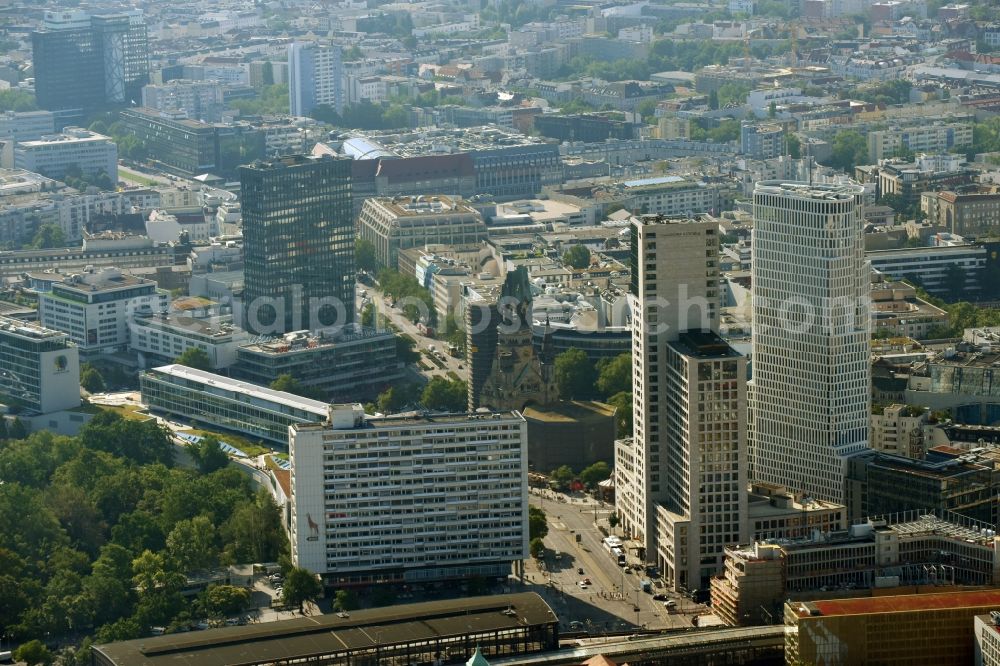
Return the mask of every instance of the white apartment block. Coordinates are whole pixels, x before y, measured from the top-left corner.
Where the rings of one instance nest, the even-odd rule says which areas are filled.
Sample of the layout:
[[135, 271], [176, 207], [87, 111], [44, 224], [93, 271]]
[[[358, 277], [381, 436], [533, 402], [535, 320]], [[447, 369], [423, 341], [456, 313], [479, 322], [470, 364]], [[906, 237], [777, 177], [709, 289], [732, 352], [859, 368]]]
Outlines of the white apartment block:
[[341, 47], [335, 45], [312, 43], [293, 43], [288, 46], [288, 64], [290, 112], [294, 116], [307, 116], [316, 106], [327, 105], [339, 113], [343, 111], [345, 101], [344, 90], [344, 72]]
[[85, 176], [92, 176], [102, 172], [106, 173], [113, 184], [117, 182], [117, 147], [112, 138], [79, 128], [65, 128], [62, 134], [48, 135], [36, 140], [19, 142], [15, 145], [14, 152], [15, 167], [42, 174], [51, 178], [62, 179], [71, 165], [77, 165]]
[[718, 226], [708, 220], [660, 219], [649, 216], [631, 220], [632, 280], [628, 302], [633, 316], [633, 438], [616, 441], [616, 507], [626, 533], [635, 535], [645, 549], [647, 561], [655, 557], [671, 587], [692, 589], [705, 585], [721, 566], [724, 544], [740, 538], [748, 528], [746, 494], [746, 361], [718, 337]]
[[733, 14], [743, 14], [748, 16], [752, 16], [754, 12], [754, 0], [729, 0], [728, 7], [729, 12]]
[[172, 362], [187, 350], [193, 348], [203, 350], [208, 357], [213, 370], [225, 369], [237, 361], [237, 348], [250, 342], [249, 333], [233, 325], [231, 316], [197, 317], [182, 313], [166, 314], [149, 312], [136, 314], [131, 319], [129, 344], [131, 350], [138, 352], [140, 367], [152, 367]]
[[503, 577], [528, 554], [526, 421], [517, 412], [461, 415], [366, 417], [361, 405], [331, 405], [329, 420], [323, 424], [293, 424], [289, 429], [292, 492], [290, 542], [293, 563], [323, 576], [336, 586], [468, 578], [474, 576]]
[[654, 215], [658, 214], [670, 217], [690, 216], [719, 210], [720, 196], [718, 188], [702, 182], [688, 181], [678, 176], [663, 176], [622, 182], [619, 187], [622, 205], [631, 210], [637, 210]]
[[844, 504], [847, 456], [868, 447], [870, 418], [870, 267], [864, 255], [864, 188], [852, 182], [833, 185], [763, 181], [755, 187], [752, 274], [753, 296], [753, 360], [751, 473], [752, 479], [783, 486], [821, 500]]
[[53, 283], [51, 291], [39, 294], [39, 314], [41, 322], [45, 327], [67, 333], [83, 354], [112, 353], [126, 351], [129, 340], [129, 321], [132, 314], [141, 311], [161, 312], [167, 308], [168, 293], [158, 288], [153, 281], [124, 274], [118, 269], [112, 267], [70, 275], [62, 282]]
[[618, 33], [618, 39], [622, 41], [626, 41], [646, 43], [652, 42], [654, 35], [654, 31], [651, 25], [645, 24], [621, 28]]
[[380, 104], [388, 100], [387, 83], [380, 76], [347, 76], [347, 93], [346, 104], [357, 104], [366, 101], [375, 104]]
[[947, 153], [952, 147], [967, 147], [972, 144], [973, 136], [972, 123], [948, 123], [917, 126], [872, 131], [867, 134], [869, 160], [874, 163], [881, 159], [891, 157], [899, 150], [905, 149], [915, 153]]
[[459, 245], [477, 244], [486, 239], [487, 229], [482, 217], [478, 211], [462, 201], [445, 195], [423, 195], [386, 198], [370, 198], [366, 200], [359, 217], [360, 237], [373, 243], [379, 264], [396, 270], [399, 250], [434, 244]]
[[55, 133], [54, 115], [51, 111], [37, 110], [39, 111], [20, 112], [8, 111], [0, 112], [0, 138], [11, 139], [16, 142], [41, 139], [41, 137]]

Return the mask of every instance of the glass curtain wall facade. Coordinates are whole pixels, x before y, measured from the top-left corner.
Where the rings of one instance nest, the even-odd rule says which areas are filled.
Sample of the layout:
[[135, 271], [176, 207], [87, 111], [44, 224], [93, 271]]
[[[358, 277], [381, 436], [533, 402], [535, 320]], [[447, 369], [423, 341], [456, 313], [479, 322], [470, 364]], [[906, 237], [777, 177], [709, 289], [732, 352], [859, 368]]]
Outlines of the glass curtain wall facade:
[[240, 169], [245, 256], [244, 321], [248, 330], [263, 334], [278, 334], [302, 330], [314, 330], [351, 323], [354, 318], [355, 284], [354, 232], [351, 198], [351, 159], [315, 158], [298, 155], [279, 158], [270, 162], [258, 162]]

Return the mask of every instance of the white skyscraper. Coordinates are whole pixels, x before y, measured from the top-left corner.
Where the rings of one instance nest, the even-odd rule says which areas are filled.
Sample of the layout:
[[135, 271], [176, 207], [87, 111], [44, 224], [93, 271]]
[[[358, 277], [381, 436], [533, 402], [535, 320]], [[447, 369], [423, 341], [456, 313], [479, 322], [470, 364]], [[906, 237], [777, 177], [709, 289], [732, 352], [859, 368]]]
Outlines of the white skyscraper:
[[833, 185], [763, 181], [755, 187], [752, 276], [753, 320], [751, 409], [752, 413], [751, 474], [755, 480], [779, 484], [821, 500], [844, 503], [846, 457], [868, 445], [870, 410], [870, 269], [863, 250], [863, 188], [853, 182]]
[[341, 113], [344, 105], [343, 82], [343, 68], [341, 47], [337, 45], [310, 42], [290, 44], [288, 48], [288, 69], [290, 112], [293, 116], [306, 116], [317, 106], [326, 105]]
[[647, 217], [631, 222], [632, 276], [630, 303], [633, 316], [633, 437], [616, 442], [616, 507], [626, 533], [636, 536], [644, 546], [646, 561], [655, 561], [673, 588], [704, 589], [710, 577], [721, 569], [724, 546], [749, 539], [747, 514], [746, 413], [746, 361], [718, 336], [718, 225], [710, 221]]

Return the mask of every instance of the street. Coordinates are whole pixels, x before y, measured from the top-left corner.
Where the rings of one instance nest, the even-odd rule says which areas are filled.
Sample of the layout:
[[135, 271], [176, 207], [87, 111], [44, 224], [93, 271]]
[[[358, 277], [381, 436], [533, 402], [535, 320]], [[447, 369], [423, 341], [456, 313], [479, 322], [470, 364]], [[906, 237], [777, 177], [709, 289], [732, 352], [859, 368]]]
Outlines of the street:
[[[654, 586], [652, 593], [641, 592], [641, 581], [647, 577], [645, 573], [618, 566], [602, 542], [604, 537], [594, 520], [602, 520], [604, 525], [613, 508], [589, 497], [569, 496], [551, 491], [531, 488], [530, 503], [544, 510], [550, 530], [544, 540], [548, 551], [544, 562], [529, 560], [526, 567], [528, 588], [545, 588], [543, 594], [567, 628], [574, 621], [595, 632], [633, 628], [660, 629], [683, 629], [692, 627], [691, 617], [705, 613], [708, 609], [678, 594], [666, 591], [662, 586]], [[652, 594], [665, 594], [676, 603], [676, 610], [668, 612], [662, 601], [655, 601]], [[578, 583], [588, 577], [592, 583], [584, 588]], [[630, 565], [635, 562], [634, 554], [629, 553]]]
[[[464, 356], [454, 357], [449, 355], [446, 342], [425, 336], [418, 330], [417, 325], [408, 320], [401, 309], [392, 308], [385, 300], [381, 292], [374, 287], [359, 284], [357, 292], [360, 311], [366, 301], [373, 303], [377, 313], [377, 321], [390, 323], [397, 328], [399, 332], [410, 336], [416, 343], [416, 350], [422, 353], [421, 363], [431, 369], [420, 369], [420, 374], [428, 378], [436, 376], [449, 377], [449, 373], [453, 373], [463, 380], [469, 379]], [[427, 358], [431, 354], [430, 347], [434, 347], [438, 354], [435, 355], [441, 366]]]

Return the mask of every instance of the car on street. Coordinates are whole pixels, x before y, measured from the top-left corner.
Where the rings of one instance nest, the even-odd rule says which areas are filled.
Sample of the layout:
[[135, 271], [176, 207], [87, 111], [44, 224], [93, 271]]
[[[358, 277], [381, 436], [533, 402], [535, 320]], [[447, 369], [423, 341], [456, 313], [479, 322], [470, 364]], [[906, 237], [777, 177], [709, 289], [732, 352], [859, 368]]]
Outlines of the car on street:
[[659, 593], [652, 596], [653, 600], [658, 601], [665, 601], [669, 599], [668, 595], [661, 593]]
[[588, 585], [591, 585], [592, 583], [591, 579], [589, 579], [589, 577], [583, 579], [583, 582]]
[[578, 574], [583, 575], [584, 573], [584, 569], [581, 567], [580, 566], [577, 570], [577, 572]]
[[668, 600], [663, 603], [664, 607], [668, 610], [672, 610], [676, 609], [677, 605], [676, 601], [672, 600]]
[[586, 582], [581, 580], [577, 583], [580, 588], [583, 589], [587, 589], [588, 585]]

